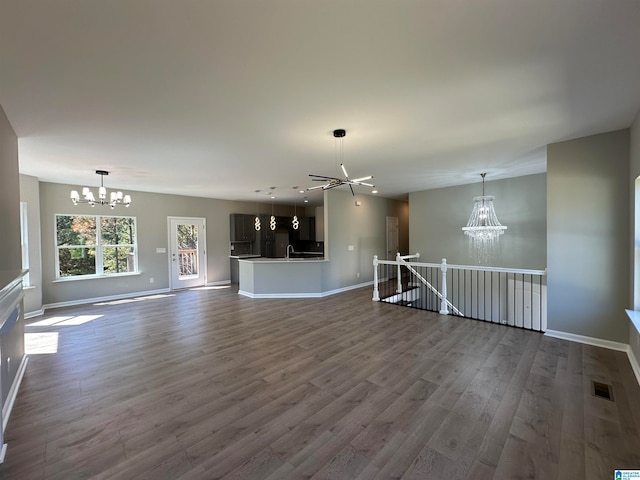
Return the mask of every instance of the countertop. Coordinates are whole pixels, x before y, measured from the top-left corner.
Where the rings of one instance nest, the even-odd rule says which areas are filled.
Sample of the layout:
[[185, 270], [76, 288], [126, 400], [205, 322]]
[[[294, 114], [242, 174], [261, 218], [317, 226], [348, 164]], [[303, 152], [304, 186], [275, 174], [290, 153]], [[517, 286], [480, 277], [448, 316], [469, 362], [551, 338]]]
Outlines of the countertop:
[[258, 258], [262, 256], [258, 255], [251, 255], [247, 254], [245, 255], [230, 255], [229, 258], [243, 259], [250, 258]]
[[0, 270], [0, 297], [4, 296], [15, 284], [22, 280], [23, 277], [27, 274], [28, 270]]
[[300, 263], [311, 262], [315, 263], [327, 261], [326, 257], [300, 258], [274, 258], [260, 257], [258, 258], [241, 258], [240, 261], [248, 262], [253, 263], [275, 263], [279, 264], [294, 263]]

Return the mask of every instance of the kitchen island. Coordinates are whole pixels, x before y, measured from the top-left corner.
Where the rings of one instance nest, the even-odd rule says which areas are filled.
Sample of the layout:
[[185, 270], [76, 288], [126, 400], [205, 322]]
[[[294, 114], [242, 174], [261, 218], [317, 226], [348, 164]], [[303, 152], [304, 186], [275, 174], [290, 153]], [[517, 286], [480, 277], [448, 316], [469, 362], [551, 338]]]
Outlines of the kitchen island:
[[309, 297], [321, 297], [327, 294], [324, 290], [324, 271], [328, 262], [324, 257], [312, 258], [262, 258], [253, 258], [239, 259], [239, 294], [253, 298], [286, 298]]

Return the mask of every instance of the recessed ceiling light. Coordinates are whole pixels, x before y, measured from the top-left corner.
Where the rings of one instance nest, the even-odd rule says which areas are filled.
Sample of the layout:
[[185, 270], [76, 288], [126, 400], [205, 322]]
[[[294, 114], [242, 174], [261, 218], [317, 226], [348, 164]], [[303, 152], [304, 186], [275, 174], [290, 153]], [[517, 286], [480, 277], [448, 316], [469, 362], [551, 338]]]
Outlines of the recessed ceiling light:
[[372, 190], [371, 194], [372, 193], [373, 194], [377, 194], [378, 192], [378, 190]]

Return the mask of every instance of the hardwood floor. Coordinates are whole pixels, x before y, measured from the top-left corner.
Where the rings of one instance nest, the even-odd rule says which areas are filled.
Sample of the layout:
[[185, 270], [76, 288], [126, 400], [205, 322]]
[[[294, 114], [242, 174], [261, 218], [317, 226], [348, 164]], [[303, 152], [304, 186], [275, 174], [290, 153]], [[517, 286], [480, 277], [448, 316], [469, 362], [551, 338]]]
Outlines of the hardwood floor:
[[[624, 353], [553, 339], [534, 332], [372, 302], [370, 288], [319, 299], [250, 299], [238, 296], [235, 288], [186, 291], [137, 300], [50, 310], [27, 326], [27, 341], [31, 349], [56, 353], [33, 353], [6, 431], [8, 453], [0, 474], [3, 479], [270, 479], [610, 479], [615, 468], [640, 469], [640, 390]], [[592, 379], [612, 386], [615, 402], [592, 396]], [[48, 342], [57, 338], [57, 347], [52, 350]]]

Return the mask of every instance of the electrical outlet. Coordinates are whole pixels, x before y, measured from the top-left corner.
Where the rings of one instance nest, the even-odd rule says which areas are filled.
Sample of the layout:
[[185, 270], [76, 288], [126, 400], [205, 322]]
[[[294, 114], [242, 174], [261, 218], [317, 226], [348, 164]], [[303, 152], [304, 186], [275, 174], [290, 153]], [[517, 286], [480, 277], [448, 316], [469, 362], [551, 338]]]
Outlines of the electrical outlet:
[[149, 280], [149, 281], [152, 285], [154, 282], [154, 277], [150, 277]]
[[356, 278], [360, 278], [360, 272], [357, 272], [356, 274]]

